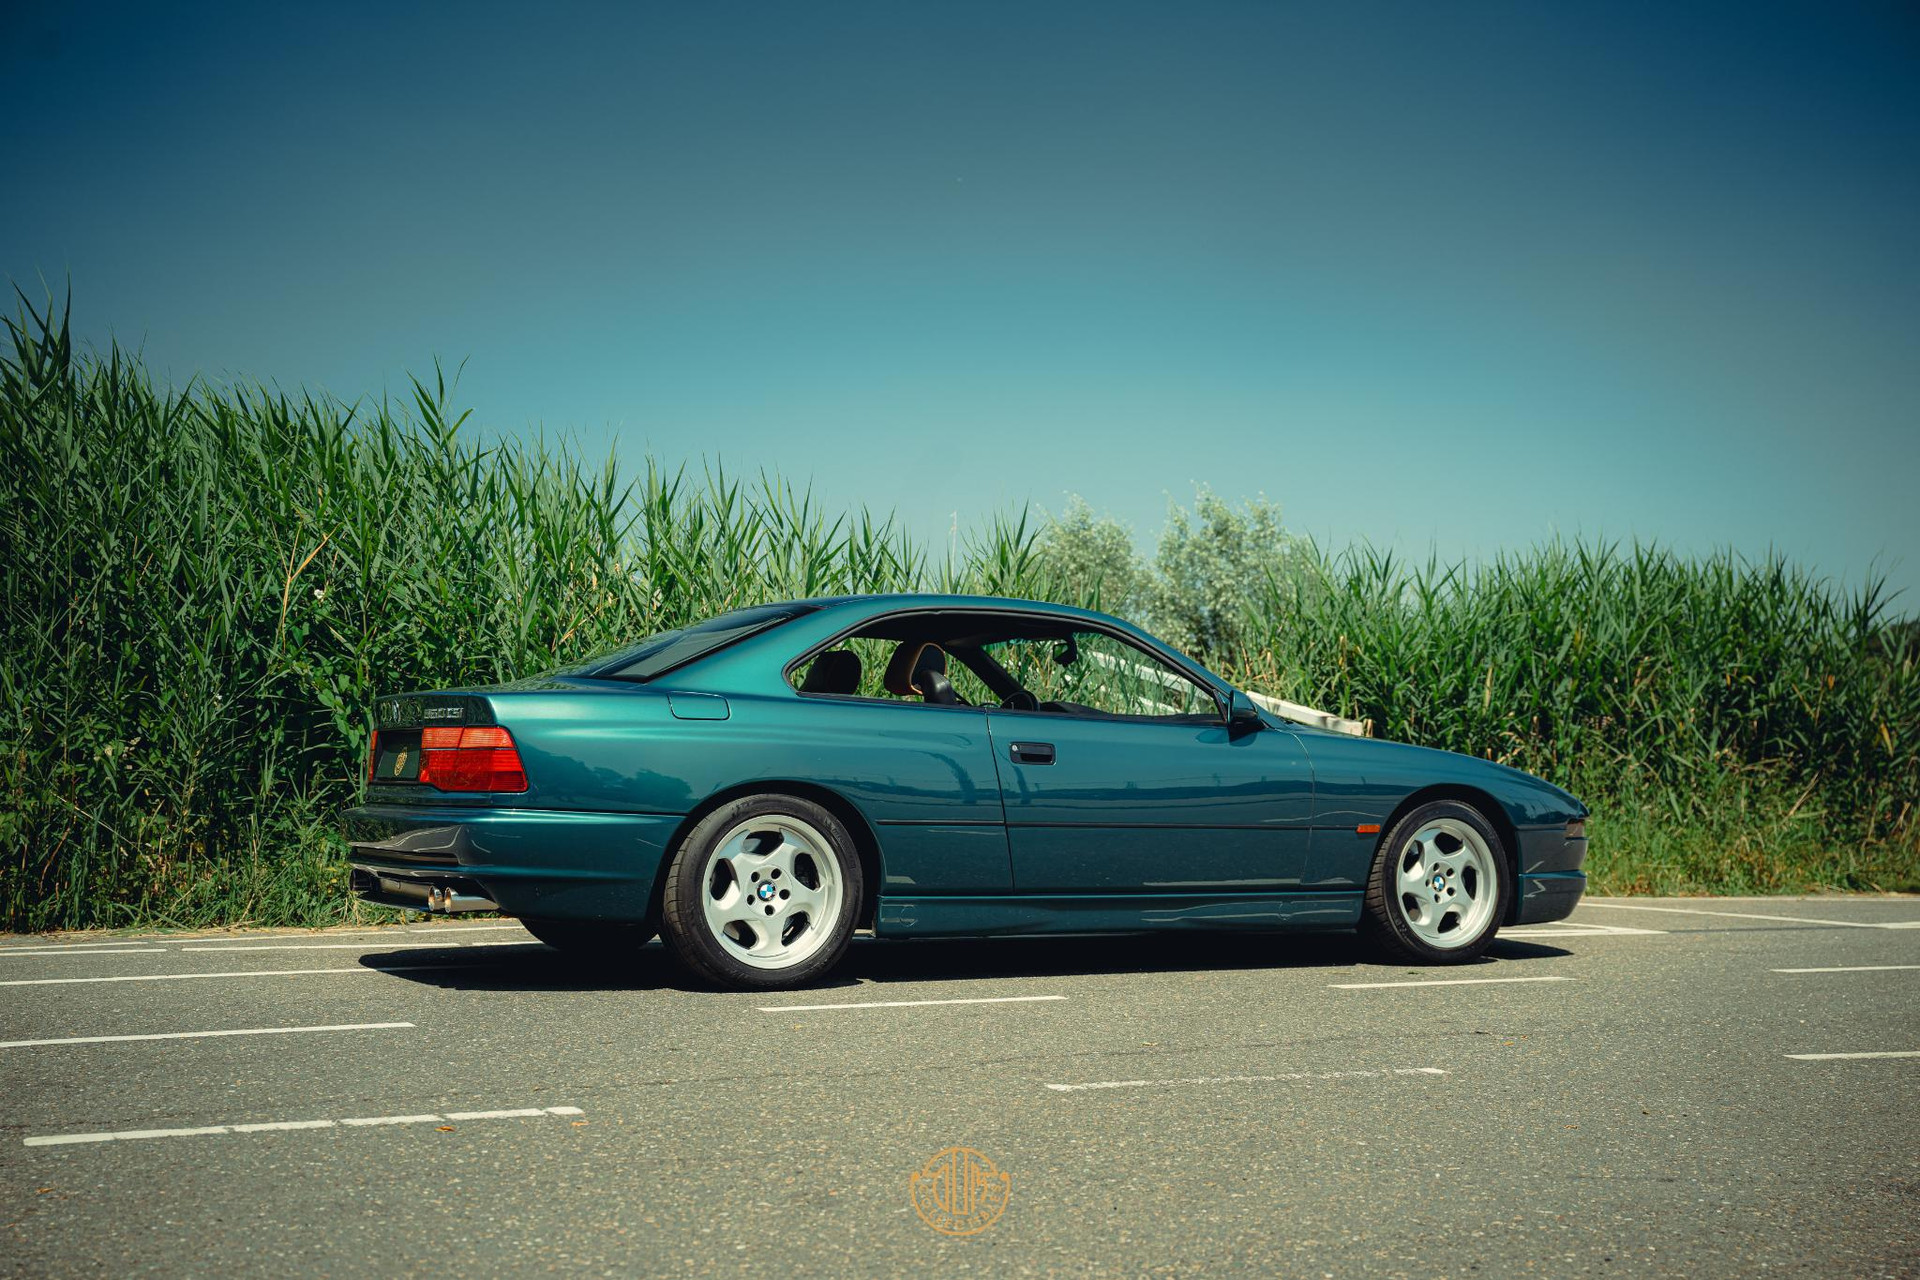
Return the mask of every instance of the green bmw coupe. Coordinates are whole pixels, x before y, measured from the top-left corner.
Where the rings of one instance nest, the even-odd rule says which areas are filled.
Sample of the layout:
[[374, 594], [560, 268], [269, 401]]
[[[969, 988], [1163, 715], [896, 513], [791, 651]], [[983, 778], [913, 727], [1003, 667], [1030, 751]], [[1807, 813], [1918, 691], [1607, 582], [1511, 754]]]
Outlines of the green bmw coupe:
[[375, 903], [434, 912], [501, 910], [558, 949], [614, 963], [658, 935], [690, 971], [736, 988], [791, 987], [817, 979], [838, 961], [857, 927], [891, 938], [1214, 930], [1362, 930], [1395, 958], [1453, 964], [1482, 954], [1502, 925], [1563, 919], [1583, 893], [1586, 807], [1550, 783], [1486, 760], [1333, 732], [1277, 714], [1141, 630], [1099, 613], [1021, 600], [897, 594], [794, 601], [731, 612], [548, 676], [498, 687], [402, 694], [378, 702], [367, 803], [346, 814], [354, 892]]

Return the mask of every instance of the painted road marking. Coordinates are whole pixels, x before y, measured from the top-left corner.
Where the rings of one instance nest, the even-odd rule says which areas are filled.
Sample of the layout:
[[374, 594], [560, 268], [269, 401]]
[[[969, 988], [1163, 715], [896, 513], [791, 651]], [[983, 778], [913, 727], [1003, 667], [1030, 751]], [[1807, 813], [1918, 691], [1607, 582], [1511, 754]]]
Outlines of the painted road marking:
[[1777, 968], [1770, 971], [1776, 973], [1793, 974], [1856, 972], [1914, 970], [1920, 970], [1920, 964], [1889, 964], [1879, 965], [1838, 966], [1809, 968]]
[[414, 1028], [415, 1024], [408, 1022], [379, 1022], [373, 1023], [198, 1031], [187, 1032], [89, 1036], [0, 1042], [0, 1049], [69, 1045], [288, 1034], [386, 1029]]
[[1389, 982], [1329, 984], [1333, 989], [1368, 989], [1421, 987], [1571, 981], [1570, 977], [1554, 975], [1495, 978], [1444, 979]]
[[17, 986], [201, 979], [218, 979], [284, 976], [364, 974], [376, 974], [455, 969], [480, 966], [444, 964], [373, 967], [359, 966], [340, 968], [157, 974], [2, 980], [0, 986]]
[[[410, 936], [495, 931], [525, 931], [518, 923], [490, 924], [448, 924], [292, 931], [247, 931], [237, 934], [149, 933], [132, 935], [117, 941], [82, 939], [63, 944], [47, 944], [48, 949], [82, 949], [87, 948], [149, 946], [158, 943], [233, 941], [237, 942], [249, 939], [296, 938], [365, 935]], [[0, 947], [0, 951], [25, 948]]]
[[1847, 921], [1819, 918], [1793, 917], [1778, 915], [1653, 906], [1622, 903], [1583, 901], [1580, 906], [1604, 909], [1615, 909], [1784, 922], [1809, 925], [1882, 929], [1920, 929], [1920, 921], [1873, 922]]
[[395, 949], [473, 948], [523, 946], [543, 946], [536, 940], [530, 938], [524, 941], [437, 942], [312, 943], [256, 944], [185, 946], [178, 948], [183, 952], [251, 952], [314, 949], [371, 951]]
[[1886, 1051], [1814, 1054], [1790, 1054], [1784, 1055], [1792, 1060], [1811, 1061], [1881, 1059], [1912, 1058], [1920, 1057], [1920, 1050], [1914, 1051]]
[[145, 947], [132, 944], [119, 945], [26, 947], [0, 948], [0, 955], [35, 955], [58, 954], [90, 955], [152, 954], [167, 951], [165, 947]]
[[233, 1124], [171, 1129], [155, 1129], [32, 1136], [22, 1139], [25, 1146], [88, 1144], [147, 1139], [355, 1127], [402, 1125], [531, 1116], [578, 1116], [585, 1113], [579, 1108], [568, 1106], [480, 1112], [458, 1112], [446, 1114], [431, 1114]]
[[360, 1127], [441, 1122], [444, 1118], [434, 1113], [421, 1114], [342, 1119], [338, 1123], [343, 1126]]
[[891, 1001], [883, 1001], [787, 1006], [760, 1007], [759, 1011], [769, 1013], [877, 1008], [892, 1008], [949, 1005], [962, 1005], [1062, 1001], [1066, 995], [1043, 995]]
[[1498, 937], [1505, 939], [1524, 939], [1540, 937], [1593, 937], [1616, 936], [1645, 936], [1664, 935], [1667, 931], [1636, 928], [1565, 922], [1547, 926], [1526, 926], [1515, 929], [1502, 930]]
[[1350, 1070], [1320, 1073], [1300, 1072], [1116, 1081], [1105, 1081], [1078, 1083], [1048, 1083], [1045, 1088], [1058, 1092], [1070, 1092], [1144, 1087], [1191, 1086], [1238, 1083], [1317, 1081], [1404, 1076], [1442, 1076], [1448, 1073], [1444, 1070], [1430, 1067], [1377, 1070]]

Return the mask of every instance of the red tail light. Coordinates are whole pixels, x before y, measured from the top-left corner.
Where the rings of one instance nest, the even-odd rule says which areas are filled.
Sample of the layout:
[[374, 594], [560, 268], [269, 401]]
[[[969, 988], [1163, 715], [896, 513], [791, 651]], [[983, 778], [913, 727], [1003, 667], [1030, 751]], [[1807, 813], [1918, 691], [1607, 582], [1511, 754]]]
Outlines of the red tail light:
[[508, 729], [496, 726], [434, 727], [423, 729], [418, 782], [449, 792], [524, 792], [529, 789], [525, 770]]

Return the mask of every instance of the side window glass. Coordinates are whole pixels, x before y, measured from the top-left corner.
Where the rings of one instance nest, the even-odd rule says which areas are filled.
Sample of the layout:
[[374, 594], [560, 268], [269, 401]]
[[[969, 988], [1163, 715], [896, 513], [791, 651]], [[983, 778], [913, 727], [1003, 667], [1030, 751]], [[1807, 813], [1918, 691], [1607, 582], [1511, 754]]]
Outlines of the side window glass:
[[[924, 701], [920, 694], [901, 696], [885, 688], [885, 672], [903, 644], [919, 650], [920, 642], [907, 642], [854, 635], [844, 639], [790, 673], [793, 686], [801, 692], [870, 698], [919, 704]], [[958, 659], [949, 654], [944, 671], [954, 691], [964, 703], [975, 706], [997, 705], [998, 700], [984, 682]]]
[[999, 699], [974, 672], [967, 668], [959, 658], [951, 655], [945, 670], [950, 682], [961, 699], [969, 705], [990, 707], [998, 705]]
[[802, 692], [889, 699], [894, 697], [883, 688], [884, 673], [895, 646], [893, 642], [856, 636], [844, 639], [792, 672], [791, 680], [795, 688]]
[[1146, 652], [1103, 632], [1079, 631], [1068, 641], [1011, 641], [992, 647], [993, 656], [1036, 700], [1043, 711], [1137, 718], [1217, 718], [1219, 708], [1210, 692]]

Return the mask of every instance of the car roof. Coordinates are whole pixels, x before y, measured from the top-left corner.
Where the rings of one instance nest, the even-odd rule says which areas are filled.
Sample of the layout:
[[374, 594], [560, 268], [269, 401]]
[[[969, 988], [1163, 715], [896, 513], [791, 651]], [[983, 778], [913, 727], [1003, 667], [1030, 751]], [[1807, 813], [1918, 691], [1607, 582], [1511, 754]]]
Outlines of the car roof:
[[815, 597], [778, 603], [824, 611], [844, 611], [850, 614], [877, 614], [904, 608], [991, 610], [1044, 613], [1112, 624], [1129, 625], [1113, 616], [1075, 606], [1018, 598], [981, 595], [925, 592], [896, 592]]
[[[1130, 635], [1164, 656], [1173, 656], [1164, 643], [1124, 620], [1083, 608], [1015, 598], [932, 592], [890, 593], [828, 596], [769, 603], [766, 608], [793, 607], [796, 616], [784, 624], [768, 628], [715, 652], [692, 660], [672, 672], [674, 687], [723, 693], [790, 688], [781, 669], [793, 658], [869, 620], [900, 612], [983, 612], [1027, 615], [1081, 622]], [[1202, 683], [1221, 685], [1219, 678], [1209, 675]], [[1190, 659], [1180, 658], [1182, 663], [1204, 672]], [[776, 654], [780, 661], [768, 662]]]

